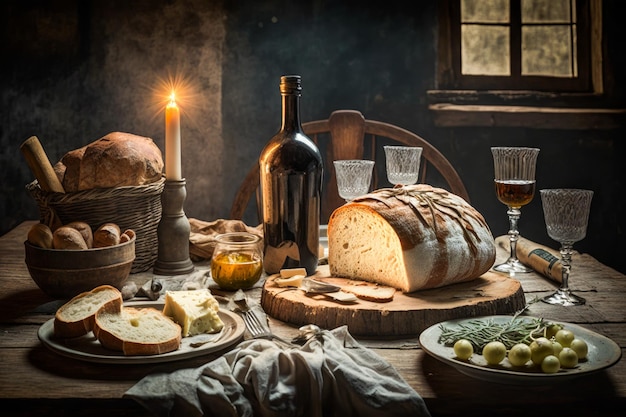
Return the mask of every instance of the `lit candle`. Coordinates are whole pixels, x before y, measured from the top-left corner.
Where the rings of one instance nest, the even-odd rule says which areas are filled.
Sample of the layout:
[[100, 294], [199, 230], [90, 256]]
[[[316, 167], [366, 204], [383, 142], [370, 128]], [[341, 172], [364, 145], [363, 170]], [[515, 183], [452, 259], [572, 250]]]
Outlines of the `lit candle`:
[[181, 143], [180, 120], [180, 112], [175, 100], [175, 94], [173, 91], [170, 96], [170, 101], [166, 107], [166, 132], [165, 139], [166, 145], [165, 160], [166, 164], [165, 171], [167, 180], [182, 180], [181, 165]]

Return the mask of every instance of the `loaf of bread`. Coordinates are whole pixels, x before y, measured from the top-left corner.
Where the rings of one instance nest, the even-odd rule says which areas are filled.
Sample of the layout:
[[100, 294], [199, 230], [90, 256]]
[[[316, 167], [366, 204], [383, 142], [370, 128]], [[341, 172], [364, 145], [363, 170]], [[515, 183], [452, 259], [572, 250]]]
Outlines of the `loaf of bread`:
[[118, 312], [107, 308], [100, 308], [96, 313], [93, 329], [93, 333], [101, 344], [108, 349], [121, 352], [128, 356], [141, 355], [156, 355], [177, 350], [181, 343], [181, 327], [160, 311], [151, 307], [143, 308], [125, 307]]
[[353, 278], [388, 285], [404, 292], [412, 292], [475, 279], [490, 269], [495, 260], [495, 242], [492, 234], [482, 215], [460, 197], [441, 189], [422, 184], [398, 188], [377, 190], [343, 205], [332, 213], [328, 225], [329, 265], [332, 276]]
[[79, 250], [84, 250], [88, 249], [87, 243], [85, 241], [81, 232], [71, 227], [65, 226], [61, 226], [56, 229], [53, 233], [53, 245], [54, 249]]
[[167, 291], [165, 297], [165, 305], [162, 313], [170, 317], [182, 327], [182, 333], [183, 337], [206, 333], [215, 333], [221, 331], [224, 326], [224, 324], [218, 314], [219, 308], [219, 304], [208, 289], [193, 290]]
[[163, 160], [161, 151], [151, 138], [120, 132], [113, 132], [81, 148], [66, 153], [54, 167], [55, 172], [67, 193], [96, 188], [107, 188], [125, 186], [137, 186], [151, 183], [161, 179], [163, 171]]
[[93, 329], [95, 315], [98, 310], [105, 307], [109, 311], [121, 311], [123, 302], [122, 294], [117, 288], [107, 285], [103, 285], [97, 287], [90, 291], [79, 294], [60, 307], [55, 314], [53, 325], [54, 331], [54, 336], [62, 338], [71, 338], [81, 336], [86, 334]]

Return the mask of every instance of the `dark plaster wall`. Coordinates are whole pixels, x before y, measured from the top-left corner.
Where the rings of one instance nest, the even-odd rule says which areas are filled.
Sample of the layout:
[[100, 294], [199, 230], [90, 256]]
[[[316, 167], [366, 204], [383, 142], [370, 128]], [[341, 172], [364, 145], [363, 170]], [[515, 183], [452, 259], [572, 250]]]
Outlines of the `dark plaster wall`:
[[[3, 55], [12, 57], [2, 68], [0, 152], [0, 233], [27, 218], [37, 218], [36, 205], [23, 188], [33, 178], [17, 148], [30, 134], [39, 136], [54, 162], [70, 149], [80, 146], [113, 130], [124, 130], [152, 137], [163, 150], [163, 122], [151, 89], [170, 72], [182, 73], [195, 87], [194, 107], [188, 107], [183, 122], [183, 172], [188, 181], [187, 215], [207, 220], [226, 217], [236, 188], [270, 136], [278, 129], [280, 113], [278, 80], [281, 74], [296, 73], [303, 76], [302, 120], [326, 118], [335, 108], [359, 109], [366, 117], [396, 123], [427, 138], [451, 160], [463, 178], [474, 206], [485, 216], [495, 236], [507, 233], [506, 208], [496, 200], [493, 189], [493, 165], [489, 147], [505, 145], [541, 147], [537, 171], [538, 188], [569, 187], [594, 189], [595, 193], [587, 238], [575, 247], [622, 271], [626, 271], [623, 204], [625, 190], [621, 165], [624, 154], [624, 129], [601, 131], [540, 130], [529, 128], [436, 128], [427, 107], [426, 91], [435, 88], [436, 60], [437, 5], [435, 0], [414, 2], [410, 8], [400, 1], [386, 1], [376, 5], [352, 1], [232, 1], [168, 0], [143, 1], [63, 0], [40, 2], [3, 2]], [[618, 2], [605, 0], [606, 61], [615, 75], [610, 84], [612, 95], [622, 97], [626, 67], [620, 48], [623, 38], [615, 16]], [[546, 234], [539, 197], [522, 210], [521, 235], [556, 248]]]
[[53, 164], [68, 151], [85, 145], [113, 131], [123, 131], [149, 137], [164, 151], [164, 107], [169, 90], [165, 86], [170, 79], [187, 87], [182, 107], [183, 175], [187, 177], [188, 215], [201, 218], [213, 218], [221, 215], [220, 208], [229, 203], [221, 192], [226, 183], [221, 168], [224, 159], [221, 129], [222, 50], [225, 36], [224, 13], [221, 3], [196, 0], [167, 1], [81, 0], [55, 0], [51, 1], [7, 1], [0, 5], [3, 35], [2, 54], [8, 64], [0, 66], [2, 99], [0, 143], [0, 171], [2, 199], [0, 203], [0, 230], [5, 231], [27, 218], [38, 218], [37, 205], [24, 188], [33, 178], [19, 149], [20, 144], [33, 134], [40, 139]]

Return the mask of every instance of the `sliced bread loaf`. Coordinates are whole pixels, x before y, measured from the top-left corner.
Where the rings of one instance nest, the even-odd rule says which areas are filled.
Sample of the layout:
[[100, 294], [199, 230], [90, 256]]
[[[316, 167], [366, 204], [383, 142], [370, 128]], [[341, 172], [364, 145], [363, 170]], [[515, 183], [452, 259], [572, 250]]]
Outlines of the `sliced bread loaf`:
[[55, 315], [54, 324], [54, 333], [56, 337], [67, 338], [79, 337], [91, 331], [93, 327], [95, 313], [104, 306], [110, 311], [119, 311], [122, 309], [123, 299], [121, 292], [115, 287], [107, 285], [102, 285], [90, 291], [81, 293], [73, 298], [58, 309]]
[[160, 311], [153, 308], [141, 308], [125, 307], [119, 311], [115, 311], [105, 308], [98, 310], [95, 316], [93, 331], [97, 339], [105, 348], [122, 352], [127, 356], [136, 355], [153, 355], [165, 353], [177, 350], [181, 343], [181, 327]]
[[475, 279], [490, 269], [495, 260], [495, 241], [483, 216], [463, 199], [445, 190], [424, 184], [418, 184], [395, 189], [381, 189], [357, 198], [335, 210], [329, 220], [328, 228], [330, 272], [332, 276], [360, 279], [393, 287], [406, 293], [431, 288], [435, 288]]

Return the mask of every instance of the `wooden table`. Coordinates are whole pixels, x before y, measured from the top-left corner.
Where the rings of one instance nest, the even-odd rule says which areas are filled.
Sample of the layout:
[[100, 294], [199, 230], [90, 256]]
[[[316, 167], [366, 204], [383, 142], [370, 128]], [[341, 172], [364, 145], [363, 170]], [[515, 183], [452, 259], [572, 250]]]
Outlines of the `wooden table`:
[[[31, 279], [24, 263], [24, 240], [32, 222], [24, 222], [0, 239], [0, 415], [140, 416], [149, 414], [134, 401], [122, 398], [123, 394], [141, 378], [153, 372], [170, 371], [185, 367], [196, 367], [213, 359], [219, 354], [170, 363], [124, 366], [89, 363], [63, 357], [43, 347], [37, 337], [37, 331], [42, 324], [51, 318], [50, 307], [59, 304], [41, 292]], [[500, 384], [473, 379], [427, 355], [421, 350], [416, 336], [399, 340], [360, 339], [361, 343], [369, 347], [392, 364], [412, 387], [424, 398], [433, 416], [487, 416], [491, 415], [526, 416], [536, 413], [556, 413], [561, 416], [587, 416], [624, 415], [626, 408], [626, 357], [607, 370], [552, 385], [525, 386]], [[626, 345], [626, 276], [600, 263], [591, 256], [576, 254], [573, 259], [573, 270], [570, 286], [587, 298], [587, 304], [579, 307], [551, 306], [541, 302], [532, 303], [527, 311], [529, 315], [578, 324], [612, 339], [624, 349]], [[535, 273], [519, 276], [528, 302], [555, 289], [555, 284]], [[279, 335], [291, 337], [297, 333], [296, 327], [270, 319], [271, 328]], [[507, 253], [499, 248], [498, 261], [506, 259]]]

